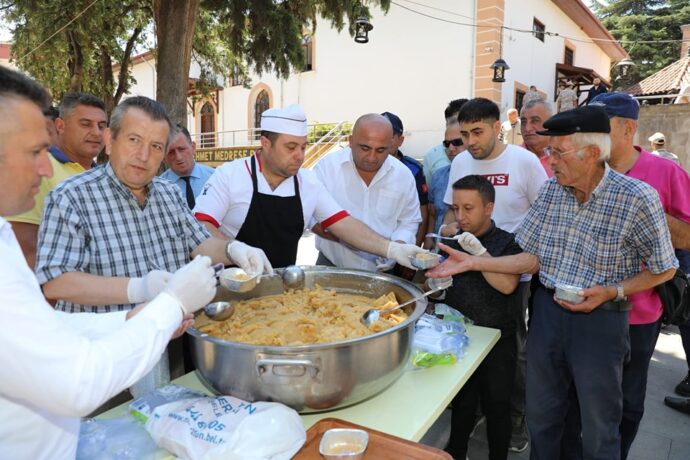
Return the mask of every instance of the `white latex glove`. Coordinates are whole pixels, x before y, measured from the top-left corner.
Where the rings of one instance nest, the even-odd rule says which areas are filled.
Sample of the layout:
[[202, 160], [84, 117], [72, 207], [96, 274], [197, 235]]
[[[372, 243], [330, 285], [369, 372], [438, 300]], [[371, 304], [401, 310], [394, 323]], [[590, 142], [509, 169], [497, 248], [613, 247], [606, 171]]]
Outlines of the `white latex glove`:
[[429, 251], [421, 248], [413, 244], [403, 244], [391, 241], [388, 247], [386, 257], [393, 260], [399, 264], [411, 269], [416, 270], [416, 268], [411, 264], [410, 257], [420, 253], [428, 253]]
[[142, 277], [130, 278], [127, 287], [127, 294], [129, 302], [136, 304], [150, 301], [164, 289], [169, 280], [173, 275], [167, 271], [157, 270], [153, 270]]
[[239, 241], [235, 240], [226, 245], [226, 253], [229, 259], [238, 266], [245, 271], [248, 275], [253, 276], [265, 273], [269, 275], [273, 275], [273, 268], [263, 250], [248, 245]]
[[174, 273], [163, 291], [167, 293], [179, 301], [180, 306], [185, 314], [193, 313], [207, 305], [216, 296], [216, 282], [215, 273], [211, 265], [211, 259], [206, 256], [202, 256], [198, 255], [193, 261], [184, 266]]
[[377, 257], [375, 261], [376, 265], [376, 270], [380, 272], [385, 272], [391, 270], [395, 266], [396, 262], [395, 260], [381, 257]]
[[479, 256], [483, 254], [487, 251], [486, 249], [474, 235], [468, 232], [463, 232], [463, 233], [455, 237], [461, 247], [470, 254], [475, 256]]

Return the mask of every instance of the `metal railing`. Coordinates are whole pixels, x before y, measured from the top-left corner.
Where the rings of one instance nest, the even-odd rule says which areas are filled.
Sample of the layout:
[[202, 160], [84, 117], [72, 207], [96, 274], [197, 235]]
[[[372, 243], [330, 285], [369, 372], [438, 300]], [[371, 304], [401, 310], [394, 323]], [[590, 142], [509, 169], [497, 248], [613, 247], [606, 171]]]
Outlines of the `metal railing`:
[[[259, 146], [260, 129], [256, 128], [221, 131], [191, 134], [192, 139], [196, 144], [197, 148], [215, 148], [238, 147]], [[324, 137], [332, 138], [344, 130], [349, 132], [349, 124], [342, 121], [338, 123], [316, 123], [308, 125], [307, 135], [309, 144], [315, 144]]]
[[310, 169], [324, 156], [334, 148], [342, 147], [346, 143], [351, 132], [351, 126], [348, 122], [341, 121], [334, 126], [326, 133], [321, 136], [307, 148], [303, 165], [304, 168]]
[[[243, 130], [220, 131], [209, 133], [197, 133], [192, 135], [192, 140], [196, 142], [196, 161], [215, 166], [239, 158], [245, 157], [250, 155], [259, 148], [260, 129], [247, 129]], [[309, 125], [307, 135], [308, 146], [305, 155], [305, 162], [303, 167], [310, 168], [314, 166], [318, 160], [334, 148], [341, 147], [346, 143], [351, 130], [351, 124], [342, 121], [334, 124], [324, 123], [317, 123]]]

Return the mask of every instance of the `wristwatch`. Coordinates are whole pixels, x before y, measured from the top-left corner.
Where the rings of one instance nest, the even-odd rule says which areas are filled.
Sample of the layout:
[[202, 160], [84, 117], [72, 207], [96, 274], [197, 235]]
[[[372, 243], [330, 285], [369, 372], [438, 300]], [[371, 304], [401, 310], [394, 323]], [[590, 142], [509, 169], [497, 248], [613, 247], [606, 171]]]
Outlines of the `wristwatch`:
[[621, 301], [627, 301], [627, 297], [625, 296], [624, 289], [622, 285], [618, 284], [619, 285], [615, 285], [615, 286], [617, 293], [616, 298], [614, 299], [616, 302]]

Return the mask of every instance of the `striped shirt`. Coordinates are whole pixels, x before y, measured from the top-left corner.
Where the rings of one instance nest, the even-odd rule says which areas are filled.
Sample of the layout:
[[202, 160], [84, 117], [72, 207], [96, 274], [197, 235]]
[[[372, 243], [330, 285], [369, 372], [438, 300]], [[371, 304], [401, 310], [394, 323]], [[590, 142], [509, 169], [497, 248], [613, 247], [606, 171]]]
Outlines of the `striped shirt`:
[[[166, 180], [155, 177], [147, 187], [145, 203], [141, 206], [129, 189], [120, 182], [111, 166], [108, 164], [67, 179], [49, 194], [39, 232], [36, 273], [39, 283], [43, 284], [65, 273], [72, 272], [83, 272], [106, 277], [141, 277], [155, 268], [174, 272], [190, 260], [191, 252], [211, 235], [194, 217], [175, 185]], [[129, 310], [133, 304], [109, 305], [84, 305], [58, 300], [56, 309], [69, 312], [102, 312]]]
[[588, 201], [579, 204], [569, 188], [559, 185], [553, 177], [545, 183], [538, 197], [517, 231], [516, 239], [524, 251], [538, 256], [540, 265], [540, 280], [548, 288], [554, 289], [556, 282], [586, 288], [596, 285], [608, 286], [616, 284], [639, 273], [644, 265], [652, 273], [659, 273], [678, 267], [662, 207], [657, 192], [645, 183], [622, 175], [612, 170], [606, 165], [603, 177], [592, 193]]

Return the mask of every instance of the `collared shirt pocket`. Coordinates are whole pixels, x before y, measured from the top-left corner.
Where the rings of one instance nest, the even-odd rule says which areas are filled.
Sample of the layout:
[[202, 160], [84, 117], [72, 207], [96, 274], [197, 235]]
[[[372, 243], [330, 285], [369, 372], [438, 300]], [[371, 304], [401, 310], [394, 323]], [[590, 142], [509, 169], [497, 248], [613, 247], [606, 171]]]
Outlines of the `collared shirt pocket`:
[[376, 205], [376, 212], [379, 218], [390, 218], [396, 215], [399, 208], [402, 204], [401, 196], [400, 193], [389, 189], [382, 189], [379, 193], [378, 199]]

